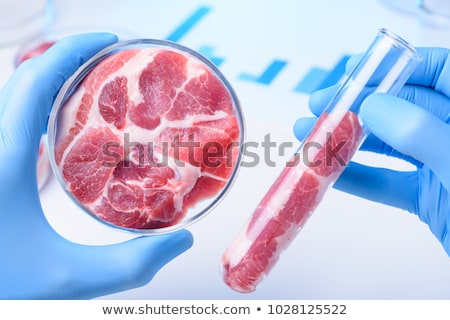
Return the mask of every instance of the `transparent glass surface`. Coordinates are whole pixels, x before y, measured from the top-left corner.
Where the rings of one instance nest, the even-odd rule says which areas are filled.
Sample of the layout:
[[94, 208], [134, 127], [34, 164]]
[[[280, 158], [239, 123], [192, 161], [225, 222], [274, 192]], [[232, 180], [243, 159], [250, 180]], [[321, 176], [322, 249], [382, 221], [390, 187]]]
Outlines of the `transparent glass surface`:
[[222, 275], [225, 283], [233, 289], [240, 292], [250, 292], [255, 290], [258, 285], [276, 264], [282, 252], [290, 245], [322, 200], [326, 192], [341, 174], [368, 133], [358, 116], [361, 103], [368, 95], [377, 92], [396, 95], [421, 60], [416, 50], [400, 37], [385, 29], [381, 29], [371, 45], [342, 84], [321, 115], [312, 130], [302, 143], [299, 149], [274, 182], [255, 210], [248, 223], [224, 253], [222, 257]]
[[[57, 96], [49, 121], [48, 138], [51, 165], [56, 176], [69, 197], [79, 205], [82, 210], [101, 222], [118, 229], [135, 233], [156, 234], [174, 231], [187, 226], [209, 213], [225, 195], [234, 181], [239, 167], [244, 136], [244, 122], [238, 99], [227, 80], [211, 62], [196, 52], [173, 42], [159, 40], [140, 39], [120, 42], [100, 52], [79, 69], [65, 84]], [[153, 222], [153, 219], [165, 218], [180, 210], [184, 212], [168, 223]], [[126, 106], [118, 112], [113, 105], [126, 100]], [[186, 76], [177, 87], [164, 86]], [[125, 114], [120, 124], [110, 116]], [[83, 107], [87, 100], [94, 101], [88, 111]], [[160, 197], [171, 193], [175, 194], [172, 199]], [[161, 110], [164, 101], [170, 103]], [[145, 99], [156, 101], [153, 105]], [[127, 94], [120, 93], [120, 86]]]
[[421, 21], [429, 25], [437, 27], [450, 28], [450, 1], [446, 0], [379, 0], [388, 7], [399, 12], [411, 15], [416, 17]]

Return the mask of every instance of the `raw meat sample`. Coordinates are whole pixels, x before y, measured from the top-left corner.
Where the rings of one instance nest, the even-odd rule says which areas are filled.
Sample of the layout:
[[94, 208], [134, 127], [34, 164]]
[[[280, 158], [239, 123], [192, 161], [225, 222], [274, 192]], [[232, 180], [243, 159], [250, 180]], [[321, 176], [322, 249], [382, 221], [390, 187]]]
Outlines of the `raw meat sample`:
[[255, 290], [257, 285], [269, 272], [279, 259], [280, 254], [293, 240], [321, 200], [326, 190], [336, 179], [343, 170], [358, 147], [361, 139], [362, 131], [357, 115], [350, 111], [343, 113], [323, 114], [318, 120], [316, 125], [303, 146], [300, 152], [294, 156], [257, 207], [248, 224], [222, 256], [223, 276], [225, 283], [233, 289], [240, 292], [250, 292]]
[[172, 226], [184, 218], [187, 211], [201, 201], [218, 194], [225, 186], [237, 164], [237, 147], [241, 134], [239, 124], [235, 114], [232, 97], [223, 83], [204, 63], [182, 52], [160, 48], [141, 48], [120, 51], [100, 62], [86, 77], [61, 110], [58, 120], [58, 134], [55, 146], [55, 159], [69, 192], [89, 211], [101, 219], [115, 225], [127, 228], [150, 229]]
[[25, 48], [24, 52], [20, 53], [16, 60], [16, 66], [17, 66], [22, 63], [22, 62], [31, 58], [36, 57], [42, 54], [49, 48], [55, 44], [55, 41], [44, 41], [31, 47]]

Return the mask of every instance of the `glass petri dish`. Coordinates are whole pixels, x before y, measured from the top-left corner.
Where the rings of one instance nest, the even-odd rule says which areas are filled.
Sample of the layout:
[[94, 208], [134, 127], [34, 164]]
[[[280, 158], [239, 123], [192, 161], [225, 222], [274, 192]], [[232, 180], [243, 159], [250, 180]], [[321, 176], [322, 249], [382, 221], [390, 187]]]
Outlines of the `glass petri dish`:
[[237, 97], [230, 84], [216, 67], [208, 60], [193, 50], [169, 41], [148, 39], [137, 39], [120, 42], [105, 49], [88, 61], [65, 83], [57, 96], [49, 119], [48, 130], [48, 140], [51, 165], [55, 175], [69, 197], [87, 213], [103, 223], [118, 229], [135, 233], [156, 234], [171, 232], [186, 227], [209, 213], [227, 193], [235, 179], [241, 158], [244, 135], [244, 120]]
[[41, 191], [45, 187], [51, 176], [51, 172], [52, 172], [50, 164], [49, 155], [46, 139], [46, 134], [41, 138], [38, 152], [37, 169], [37, 176], [38, 190]]

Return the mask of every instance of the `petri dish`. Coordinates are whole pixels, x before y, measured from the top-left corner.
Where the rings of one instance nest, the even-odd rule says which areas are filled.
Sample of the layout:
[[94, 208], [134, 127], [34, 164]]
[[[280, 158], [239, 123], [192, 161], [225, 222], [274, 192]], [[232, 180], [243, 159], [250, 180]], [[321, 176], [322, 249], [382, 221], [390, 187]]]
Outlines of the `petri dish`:
[[244, 134], [244, 120], [237, 96], [228, 81], [211, 62], [195, 51], [170, 41], [149, 39], [136, 39], [120, 42], [103, 50], [87, 62], [65, 83], [57, 96], [49, 119], [48, 130], [48, 140], [51, 165], [55, 175], [68, 196], [84, 211], [101, 222], [119, 230], [150, 235], [170, 232], [186, 227], [209, 213], [227, 193], [236, 177], [241, 159]]
[[46, 139], [46, 134], [41, 139], [38, 151], [37, 168], [37, 176], [38, 190], [41, 191], [45, 187], [51, 176], [52, 171], [49, 158], [49, 154]]

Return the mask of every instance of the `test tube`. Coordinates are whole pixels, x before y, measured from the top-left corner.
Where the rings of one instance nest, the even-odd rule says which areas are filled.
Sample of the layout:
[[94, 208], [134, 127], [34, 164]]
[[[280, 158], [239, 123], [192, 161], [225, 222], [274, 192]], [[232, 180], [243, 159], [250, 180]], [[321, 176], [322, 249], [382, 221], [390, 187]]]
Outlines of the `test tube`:
[[361, 144], [368, 132], [358, 115], [361, 102], [370, 94], [378, 92], [396, 95], [421, 60], [420, 54], [404, 40], [386, 29], [380, 29], [376, 37], [353, 70], [342, 83], [311, 131], [300, 147], [263, 198], [246, 225], [222, 255], [222, 275], [225, 283], [231, 288], [239, 292], [253, 292], [278, 261], [282, 251], [286, 249], [305, 224], [322, 199], [326, 191], [337, 179]]

